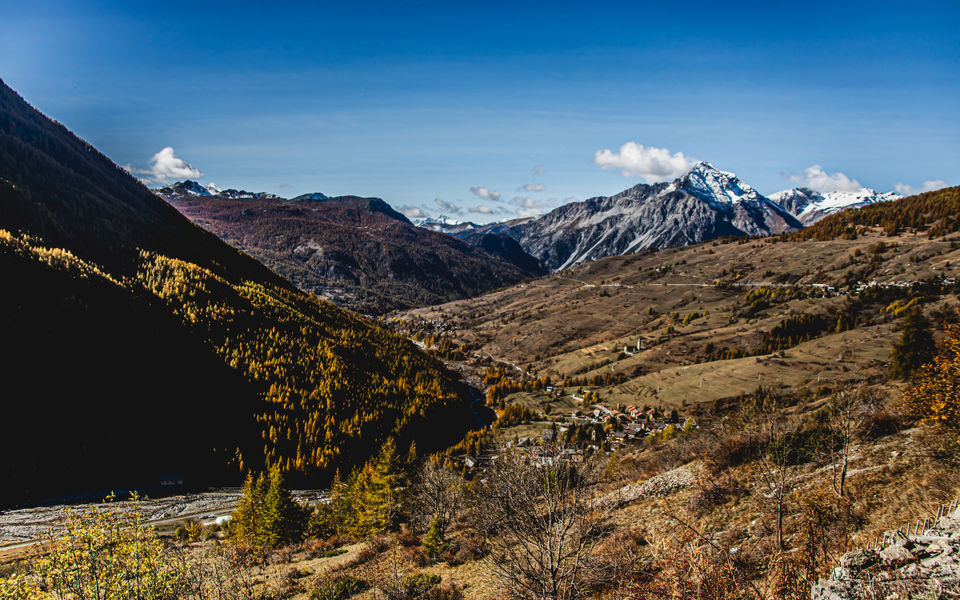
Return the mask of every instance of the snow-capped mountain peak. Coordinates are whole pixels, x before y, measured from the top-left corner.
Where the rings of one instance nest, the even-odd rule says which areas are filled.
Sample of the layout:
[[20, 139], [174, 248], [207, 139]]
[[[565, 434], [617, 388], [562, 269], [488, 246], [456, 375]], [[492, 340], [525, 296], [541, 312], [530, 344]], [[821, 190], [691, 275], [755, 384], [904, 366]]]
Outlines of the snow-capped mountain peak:
[[441, 214], [439, 217], [426, 217], [413, 220], [414, 225], [422, 227], [430, 225], [455, 226], [463, 223], [461, 221], [453, 219]]
[[472, 222], [453, 219], [444, 215], [437, 217], [433, 217], [419, 218], [412, 221], [416, 226], [438, 232], [453, 234], [458, 234], [471, 231], [479, 227]]
[[895, 192], [882, 193], [869, 188], [863, 188], [853, 191], [818, 192], [809, 188], [800, 187], [774, 193], [769, 196], [770, 200], [795, 216], [805, 225], [809, 225], [831, 214], [850, 208], [857, 208], [879, 202], [896, 200], [903, 197]]
[[685, 191], [712, 205], [733, 204], [745, 202], [760, 202], [764, 200], [763, 196], [746, 183], [741, 181], [735, 174], [719, 170], [709, 163], [701, 161], [674, 183]]
[[211, 185], [206, 187], [195, 181], [190, 180], [180, 181], [155, 189], [154, 192], [159, 194], [189, 196], [207, 196], [216, 195], [220, 191]]

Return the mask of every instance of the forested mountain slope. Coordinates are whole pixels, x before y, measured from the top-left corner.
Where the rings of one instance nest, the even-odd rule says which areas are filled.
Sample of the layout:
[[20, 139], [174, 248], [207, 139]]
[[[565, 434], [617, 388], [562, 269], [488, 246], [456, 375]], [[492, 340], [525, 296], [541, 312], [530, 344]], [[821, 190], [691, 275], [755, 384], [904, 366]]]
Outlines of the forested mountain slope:
[[183, 214], [229, 243], [249, 253], [302, 289], [350, 308], [373, 314], [474, 296], [544, 273], [535, 260], [518, 247], [512, 255], [415, 226], [383, 200], [350, 196], [332, 198], [304, 196], [292, 200], [248, 194], [235, 197], [221, 193], [201, 195], [178, 184], [158, 190], [160, 194]]
[[278, 462], [296, 478], [319, 477], [367, 458], [388, 435], [425, 449], [451, 441], [469, 422], [465, 389], [442, 365], [407, 341], [358, 316], [299, 291], [260, 264], [196, 226], [83, 141], [30, 107], [8, 87], [0, 84], [0, 263], [6, 284], [0, 307], [6, 352], [3, 403], [6, 427], [0, 437], [1, 505], [60, 494], [156, 486], [162, 473], [184, 473], [192, 484], [237, 479], [239, 468]]

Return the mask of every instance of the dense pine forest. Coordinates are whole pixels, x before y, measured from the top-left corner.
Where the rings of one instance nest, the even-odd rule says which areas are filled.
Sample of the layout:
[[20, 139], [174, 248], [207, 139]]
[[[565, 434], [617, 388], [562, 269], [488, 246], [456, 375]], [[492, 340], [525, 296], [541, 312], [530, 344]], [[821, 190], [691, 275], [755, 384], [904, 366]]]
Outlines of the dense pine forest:
[[283, 467], [295, 482], [332, 475], [335, 468], [364, 462], [387, 436], [432, 449], [454, 441], [471, 420], [464, 387], [438, 361], [420, 352], [412, 343], [368, 321], [300, 291], [252, 259], [194, 225], [93, 148], [33, 109], [6, 86], [0, 86], [0, 271], [9, 285], [2, 297], [4, 344], [6, 348], [4, 408], [7, 426], [0, 440], [5, 481], [0, 491], [0, 505], [64, 494], [156, 486], [163, 473], [185, 474], [187, 483], [239, 482], [240, 471], [269, 463]]

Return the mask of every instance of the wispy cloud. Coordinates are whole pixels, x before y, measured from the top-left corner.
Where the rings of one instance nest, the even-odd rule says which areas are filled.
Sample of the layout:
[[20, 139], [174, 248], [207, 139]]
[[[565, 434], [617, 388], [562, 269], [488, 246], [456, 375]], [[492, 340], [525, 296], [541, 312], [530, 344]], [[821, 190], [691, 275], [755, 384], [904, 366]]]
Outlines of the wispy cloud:
[[492, 190], [482, 186], [475, 186], [470, 188], [470, 192], [482, 199], [487, 200], [499, 201], [501, 197], [501, 194], [494, 190]]
[[520, 217], [524, 218], [529, 217], [536, 217], [542, 215], [543, 211], [540, 209], [533, 209], [521, 208], [516, 210], [516, 214]]
[[545, 169], [544, 165], [536, 165], [532, 170], [533, 174], [537, 176], [542, 175], [545, 173], [546, 169]]
[[914, 188], [913, 186], [900, 182], [894, 185], [894, 189], [899, 193], [905, 196], [937, 190], [948, 186], [944, 180], [925, 180], [919, 188]]
[[534, 192], [538, 192], [542, 191], [547, 187], [542, 183], [529, 183], [520, 187], [518, 191]]
[[458, 215], [463, 214], [463, 209], [458, 205], [452, 202], [445, 200], [441, 198], [435, 198], [435, 202], [438, 207], [444, 212], [448, 214]]
[[408, 205], [398, 206], [398, 210], [408, 218], [412, 219], [421, 218], [425, 218], [429, 216], [424, 207]]
[[148, 169], [138, 169], [126, 164], [123, 168], [133, 174], [148, 176], [140, 178], [144, 181], [150, 183], [162, 183], [172, 179], [198, 179], [204, 174], [185, 160], [176, 156], [173, 148], [169, 146], [164, 148], [151, 157]]
[[547, 205], [544, 201], [530, 197], [523, 197], [517, 196], [512, 199], [511, 203], [522, 208], [531, 209], [538, 209], [543, 208]]
[[497, 212], [494, 208], [484, 205], [470, 206], [468, 210], [471, 213], [487, 215], [491, 215]]
[[539, 216], [545, 212], [549, 205], [557, 203], [556, 199], [551, 199], [546, 201], [530, 197], [518, 196], [511, 199], [511, 204], [517, 206], [516, 214], [521, 217]]
[[687, 157], [681, 152], [671, 153], [667, 148], [647, 147], [631, 141], [622, 145], [617, 153], [609, 149], [597, 150], [594, 157], [594, 163], [607, 170], [619, 170], [621, 175], [628, 177], [634, 176], [643, 178], [648, 184], [673, 179], [688, 171], [696, 164], [695, 160]]
[[845, 174], [841, 172], [830, 173], [826, 171], [818, 164], [805, 168], [802, 175], [790, 175], [789, 179], [794, 182], [820, 192], [847, 191], [858, 191], [864, 187], [856, 180], [849, 177]]

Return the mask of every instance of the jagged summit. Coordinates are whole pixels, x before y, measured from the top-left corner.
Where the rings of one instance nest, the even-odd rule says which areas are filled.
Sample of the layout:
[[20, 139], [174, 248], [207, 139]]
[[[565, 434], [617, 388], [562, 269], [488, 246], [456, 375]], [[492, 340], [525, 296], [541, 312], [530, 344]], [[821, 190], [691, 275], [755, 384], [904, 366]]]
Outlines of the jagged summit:
[[720, 203], [761, 202], [766, 199], [750, 186], [738, 178], [735, 174], [719, 170], [710, 163], [701, 161], [671, 185], [674, 189], [682, 189], [708, 203]]
[[163, 197], [219, 197], [235, 199], [281, 199], [277, 195], [265, 192], [251, 192], [231, 188], [227, 189], [220, 189], [211, 183], [206, 186], [191, 180], [185, 180], [151, 190], [157, 195]]
[[480, 232], [504, 233], [518, 241], [524, 249], [550, 270], [560, 270], [576, 264], [608, 256], [635, 252], [649, 248], [680, 246], [722, 236], [741, 235], [759, 236], [781, 233], [802, 227], [797, 219], [759, 193], [732, 173], [721, 171], [708, 162], [699, 162], [672, 183], [640, 184], [613, 196], [599, 197], [567, 204], [537, 218], [492, 224], [478, 228]]
[[215, 188], [213, 192], [208, 187], [202, 186], [199, 182], [189, 180], [175, 182], [173, 184], [154, 189], [155, 193], [161, 195], [165, 194], [170, 195], [174, 194], [200, 196], [210, 196], [216, 194], [221, 191]]

